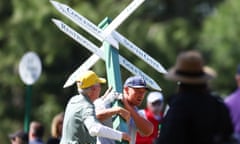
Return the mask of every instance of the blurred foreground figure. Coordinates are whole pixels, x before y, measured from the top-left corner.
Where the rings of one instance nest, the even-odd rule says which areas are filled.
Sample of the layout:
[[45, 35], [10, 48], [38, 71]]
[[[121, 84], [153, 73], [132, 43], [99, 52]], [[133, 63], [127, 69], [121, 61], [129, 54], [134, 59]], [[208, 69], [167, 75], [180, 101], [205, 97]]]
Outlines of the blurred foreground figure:
[[178, 82], [178, 90], [177, 94], [173, 97], [169, 105], [170, 107], [166, 115], [163, 120], [162, 126], [160, 131], [160, 135], [157, 142], [159, 144], [221, 144], [230, 141], [231, 137], [233, 133], [233, 128], [228, 110], [221, 98], [212, 95], [207, 83], [211, 79], [213, 77], [204, 71], [203, 59], [200, 53], [196, 51], [188, 51], [180, 54], [177, 58], [176, 65], [166, 74], [166, 78], [170, 80]]

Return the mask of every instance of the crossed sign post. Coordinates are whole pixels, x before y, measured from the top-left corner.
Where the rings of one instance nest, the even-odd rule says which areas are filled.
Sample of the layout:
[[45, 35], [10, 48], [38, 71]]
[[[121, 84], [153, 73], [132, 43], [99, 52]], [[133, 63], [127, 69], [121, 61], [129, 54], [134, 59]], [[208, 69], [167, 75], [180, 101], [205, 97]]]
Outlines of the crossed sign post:
[[[76, 79], [82, 72], [87, 70], [91, 68], [101, 57], [104, 61], [112, 67], [106, 67], [108, 76], [108, 80], [111, 86], [111, 83], [114, 89], [118, 92], [122, 92], [122, 85], [119, 64], [121, 65], [133, 74], [142, 76], [150, 87], [156, 90], [161, 90], [160, 86], [150, 77], [139, 69], [118, 53], [119, 43], [135, 54], [147, 63], [156, 70], [161, 73], [166, 73], [166, 71], [161, 64], [139, 48], [133, 43], [116, 31], [115, 30], [122, 22], [142, 4], [146, 0], [133, 0], [114, 20], [110, 23], [105, 22], [101, 27], [107, 27], [103, 30], [95, 25], [87, 19], [68, 6], [55, 1], [50, 1], [57, 10], [75, 23], [103, 43], [103, 44], [100, 48], [83, 36], [77, 32], [61, 21], [56, 19], [51, 19], [61, 31], [62, 31], [77, 42], [92, 52], [94, 54], [89, 58], [72, 74], [70, 76], [64, 85], [64, 87], [68, 87], [75, 83]], [[121, 129], [122, 119], [114, 121], [115, 125], [119, 125], [116, 127], [120, 127], [120, 130], [126, 131], [125, 125]], [[106, 44], [109, 46], [104, 46]]]

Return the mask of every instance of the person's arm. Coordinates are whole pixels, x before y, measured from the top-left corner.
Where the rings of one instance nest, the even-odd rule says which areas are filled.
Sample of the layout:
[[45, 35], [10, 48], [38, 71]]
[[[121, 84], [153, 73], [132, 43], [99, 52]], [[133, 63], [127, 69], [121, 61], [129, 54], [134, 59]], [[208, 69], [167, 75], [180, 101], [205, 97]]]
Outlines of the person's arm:
[[128, 122], [130, 118], [130, 111], [129, 113], [126, 109], [119, 107], [111, 107], [113, 108], [101, 109], [96, 109], [96, 116], [98, 120], [102, 122], [103, 121], [113, 116], [114, 115], [118, 114], [119, 115]]
[[112, 100], [116, 100], [120, 98], [121, 96], [121, 94], [112, 92], [113, 93], [109, 93], [109, 94], [99, 98], [96, 100], [94, 102], [96, 114], [97, 119], [102, 122], [103, 121], [113, 116], [114, 115], [118, 114], [119, 115], [128, 122], [130, 119], [130, 113], [125, 109], [121, 107], [115, 106], [117, 107], [109, 107], [110, 103], [114, 101]]
[[103, 125], [96, 120], [94, 116], [88, 116], [84, 121], [84, 123], [88, 130], [90, 135], [93, 136], [95, 136], [107, 138], [120, 141], [123, 140], [130, 141], [131, 138], [126, 133], [118, 131]]
[[133, 106], [132, 106], [128, 103], [127, 99], [123, 98], [123, 101], [122, 99], [125, 108], [130, 112], [131, 116], [133, 119], [138, 130], [139, 130], [140, 134], [144, 136], [148, 136], [152, 134], [153, 131], [153, 127], [152, 123], [141, 116], [140, 116]]
[[96, 118], [95, 113], [94, 106], [90, 104], [87, 104], [89, 105], [85, 107], [83, 113], [81, 113], [82, 117], [80, 118], [82, 119], [84, 124], [88, 130], [89, 134], [92, 136], [96, 136], [103, 137], [111, 139], [120, 141], [123, 140], [130, 141], [130, 137], [126, 134], [122, 132], [112, 129], [101, 124]]
[[117, 130], [115, 130], [100, 124], [94, 124], [89, 130], [90, 135], [93, 136], [103, 137], [111, 139], [120, 141], [122, 140], [129, 141], [131, 140], [130, 136], [127, 136], [129, 135], [123, 132], [121, 132]]

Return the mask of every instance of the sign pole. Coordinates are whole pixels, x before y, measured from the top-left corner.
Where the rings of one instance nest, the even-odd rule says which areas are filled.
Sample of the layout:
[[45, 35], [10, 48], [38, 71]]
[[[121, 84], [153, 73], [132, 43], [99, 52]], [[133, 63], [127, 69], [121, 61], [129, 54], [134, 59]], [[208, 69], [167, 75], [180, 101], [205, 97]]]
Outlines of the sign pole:
[[[119, 52], [117, 48], [115, 48], [108, 43], [109, 42], [104, 41], [103, 43], [104, 49], [105, 58], [105, 62], [107, 74], [108, 86], [113, 88], [113, 90], [117, 92], [122, 93], [122, 85], [120, 69], [119, 58]], [[117, 116], [116, 119], [113, 120], [113, 128], [125, 132], [128, 130], [126, 122], [119, 116]], [[109, 18], [105, 18], [99, 25], [100, 28], [104, 29], [110, 24], [110, 20]], [[123, 103], [122, 105], [121, 101], [115, 101], [113, 105], [114, 106], [118, 106], [123, 107]], [[116, 143], [123, 144], [128, 144], [128, 142], [124, 141], [120, 142], [116, 141]]]
[[[122, 86], [120, 69], [119, 60], [119, 53], [117, 49], [111, 46], [108, 42], [104, 41], [103, 44], [104, 48], [104, 52], [106, 61], [105, 62], [107, 74], [107, 77], [109, 86], [112, 86], [114, 91], [118, 92], [122, 92]], [[105, 18], [99, 25], [100, 28], [104, 29], [110, 24], [110, 20], [109, 18]]]
[[24, 131], [28, 133], [30, 120], [31, 106], [31, 101], [32, 85], [37, 81], [40, 76], [42, 68], [41, 63], [41, 61], [37, 54], [34, 52], [27, 52], [21, 59], [19, 65], [19, 73], [20, 77], [27, 87], [26, 88], [25, 107], [24, 126]]
[[24, 124], [24, 131], [27, 132], [29, 131], [30, 118], [31, 106], [31, 97], [32, 89], [32, 85], [27, 85], [26, 90], [25, 105], [25, 109]]

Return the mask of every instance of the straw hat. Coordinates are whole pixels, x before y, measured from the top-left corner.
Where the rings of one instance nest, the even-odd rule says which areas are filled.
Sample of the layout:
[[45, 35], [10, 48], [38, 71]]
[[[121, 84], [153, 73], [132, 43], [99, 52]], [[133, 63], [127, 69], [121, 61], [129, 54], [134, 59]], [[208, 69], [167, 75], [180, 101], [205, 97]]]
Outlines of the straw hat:
[[175, 66], [169, 70], [169, 71], [165, 76], [167, 79], [175, 81], [179, 81], [183, 83], [195, 84], [199, 84], [204, 83], [209, 80], [213, 78], [213, 76], [205, 71], [204, 70], [204, 64], [203, 59], [200, 53], [196, 51], [188, 51], [180, 54], [177, 58], [177, 60]]

